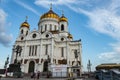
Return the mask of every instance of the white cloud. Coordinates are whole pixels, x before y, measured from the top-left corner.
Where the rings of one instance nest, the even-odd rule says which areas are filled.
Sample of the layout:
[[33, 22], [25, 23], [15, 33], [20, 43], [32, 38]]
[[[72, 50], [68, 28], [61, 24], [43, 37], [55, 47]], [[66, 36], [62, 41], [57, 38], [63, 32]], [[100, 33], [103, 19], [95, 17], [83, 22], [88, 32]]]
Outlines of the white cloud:
[[116, 34], [120, 34], [120, 22], [119, 24], [120, 20], [120, 16], [117, 15], [113, 13], [108, 10], [102, 9], [98, 9], [96, 10], [95, 10], [91, 12], [85, 13], [89, 18], [90, 19], [89, 24], [91, 28], [100, 33], [102, 33], [110, 36], [116, 39], [120, 39], [120, 36]]
[[37, 15], [39, 15], [39, 14], [35, 9], [28, 5], [24, 3], [19, 0], [14, 0], [16, 3], [28, 10], [31, 11]]
[[[81, 0], [35, 0], [35, 4], [41, 6], [46, 7], [44, 8], [49, 8], [51, 3], [54, 5], [65, 5], [66, 6], [74, 4], [78, 4], [79, 6], [79, 3], [84, 4], [85, 1]], [[85, 0], [87, 1], [89, 0]]]
[[6, 33], [5, 27], [7, 23], [6, 22], [6, 18], [7, 14], [1, 9], [0, 10], [0, 44], [4, 45], [4, 46], [8, 47], [12, 40], [12, 34], [10, 34], [10, 35]]
[[0, 31], [4, 31], [4, 27], [5, 23], [6, 14], [1, 8], [0, 11]]
[[98, 56], [101, 61], [102, 59], [102, 62], [107, 63], [120, 63], [119, 60], [120, 62], [120, 53], [116, 53], [115, 51], [113, 52], [106, 52], [102, 53]]
[[119, 60], [120, 62], [120, 42], [115, 42], [117, 43], [113, 43], [109, 45], [111, 46], [113, 50], [111, 52], [107, 52], [101, 53], [99, 56], [98, 54], [99, 59], [103, 61], [104, 62], [109, 63], [113, 62], [114, 63], [120, 63]]

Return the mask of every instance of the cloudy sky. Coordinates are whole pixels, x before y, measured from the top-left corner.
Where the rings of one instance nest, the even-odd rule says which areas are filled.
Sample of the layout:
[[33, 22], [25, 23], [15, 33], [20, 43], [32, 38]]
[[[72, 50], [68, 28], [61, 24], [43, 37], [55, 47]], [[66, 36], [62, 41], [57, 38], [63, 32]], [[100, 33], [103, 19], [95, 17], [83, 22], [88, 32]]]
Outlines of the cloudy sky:
[[102, 63], [120, 63], [120, 14], [120, 0], [0, 0], [0, 68], [3, 68], [5, 59], [8, 55], [11, 57], [12, 50], [12, 46], [14, 43], [19, 33], [19, 30], [21, 23], [25, 21], [25, 17], [28, 16], [28, 23], [29, 21], [31, 31], [34, 29], [38, 29], [37, 25], [41, 15], [49, 10], [50, 6], [51, 2], [52, 3], [53, 11], [57, 13], [60, 17], [62, 13], [62, 9], [64, 11], [64, 15], [68, 18], [69, 22], [69, 31], [72, 35], [73, 33], [74, 40], [77, 40], [82, 39], [82, 57], [83, 69], [86, 70], [88, 61], [90, 58], [92, 65], [92, 70], [95, 70], [95, 66]]

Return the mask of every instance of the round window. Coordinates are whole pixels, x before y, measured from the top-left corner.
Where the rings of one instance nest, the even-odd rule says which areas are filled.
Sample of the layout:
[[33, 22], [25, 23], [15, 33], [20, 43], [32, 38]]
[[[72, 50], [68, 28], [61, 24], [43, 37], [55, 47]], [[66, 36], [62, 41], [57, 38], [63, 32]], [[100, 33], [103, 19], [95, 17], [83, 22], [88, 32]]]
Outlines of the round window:
[[65, 38], [61, 38], [61, 41], [65, 40], [63, 39]]
[[48, 33], [46, 36], [47, 37], [49, 37]]
[[34, 34], [32, 36], [33, 38], [37, 38], [35, 37], [38, 35]]
[[21, 41], [22, 40], [25, 38], [21, 37]]

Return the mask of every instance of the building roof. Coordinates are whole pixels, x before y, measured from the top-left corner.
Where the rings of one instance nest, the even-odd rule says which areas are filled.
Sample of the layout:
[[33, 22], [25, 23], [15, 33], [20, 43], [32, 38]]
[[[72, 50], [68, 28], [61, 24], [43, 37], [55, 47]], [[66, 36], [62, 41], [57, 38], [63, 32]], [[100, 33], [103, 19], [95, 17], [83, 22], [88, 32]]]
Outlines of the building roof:
[[118, 69], [119, 68], [120, 70], [120, 64], [113, 63], [111, 64], [101, 64], [97, 66], [96, 65], [96, 70], [101, 69], [116, 69], [114, 68]]

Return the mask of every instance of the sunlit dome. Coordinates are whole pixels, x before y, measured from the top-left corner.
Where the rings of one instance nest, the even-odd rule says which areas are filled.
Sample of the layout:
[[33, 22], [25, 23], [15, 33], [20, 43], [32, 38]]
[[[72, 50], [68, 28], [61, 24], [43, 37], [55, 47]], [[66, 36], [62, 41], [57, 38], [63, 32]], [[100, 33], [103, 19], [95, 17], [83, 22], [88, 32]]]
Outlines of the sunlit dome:
[[20, 27], [25, 27], [30, 28], [30, 26], [28, 22], [27, 21], [27, 17], [28, 19], [27, 15], [26, 18], [25, 22], [22, 23]]
[[68, 22], [68, 20], [63, 14], [62, 17], [60, 17], [59, 21], [63, 21]]
[[27, 22], [26, 21], [22, 23], [21, 26], [21, 27], [25, 27], [29, 28], [31, 26], [27, 23], [29, 22]]
[[59, 21], [59, 15], [58, 15], [54, 12], [53, 11], [51, 8], [47, 13], [43, 14], [40, 18], [41, 20], [47, 18], [51, 18], [55, 19]]
[[73, 36], [69, 33], [67, 38], [72, 39], [73, 39]]

